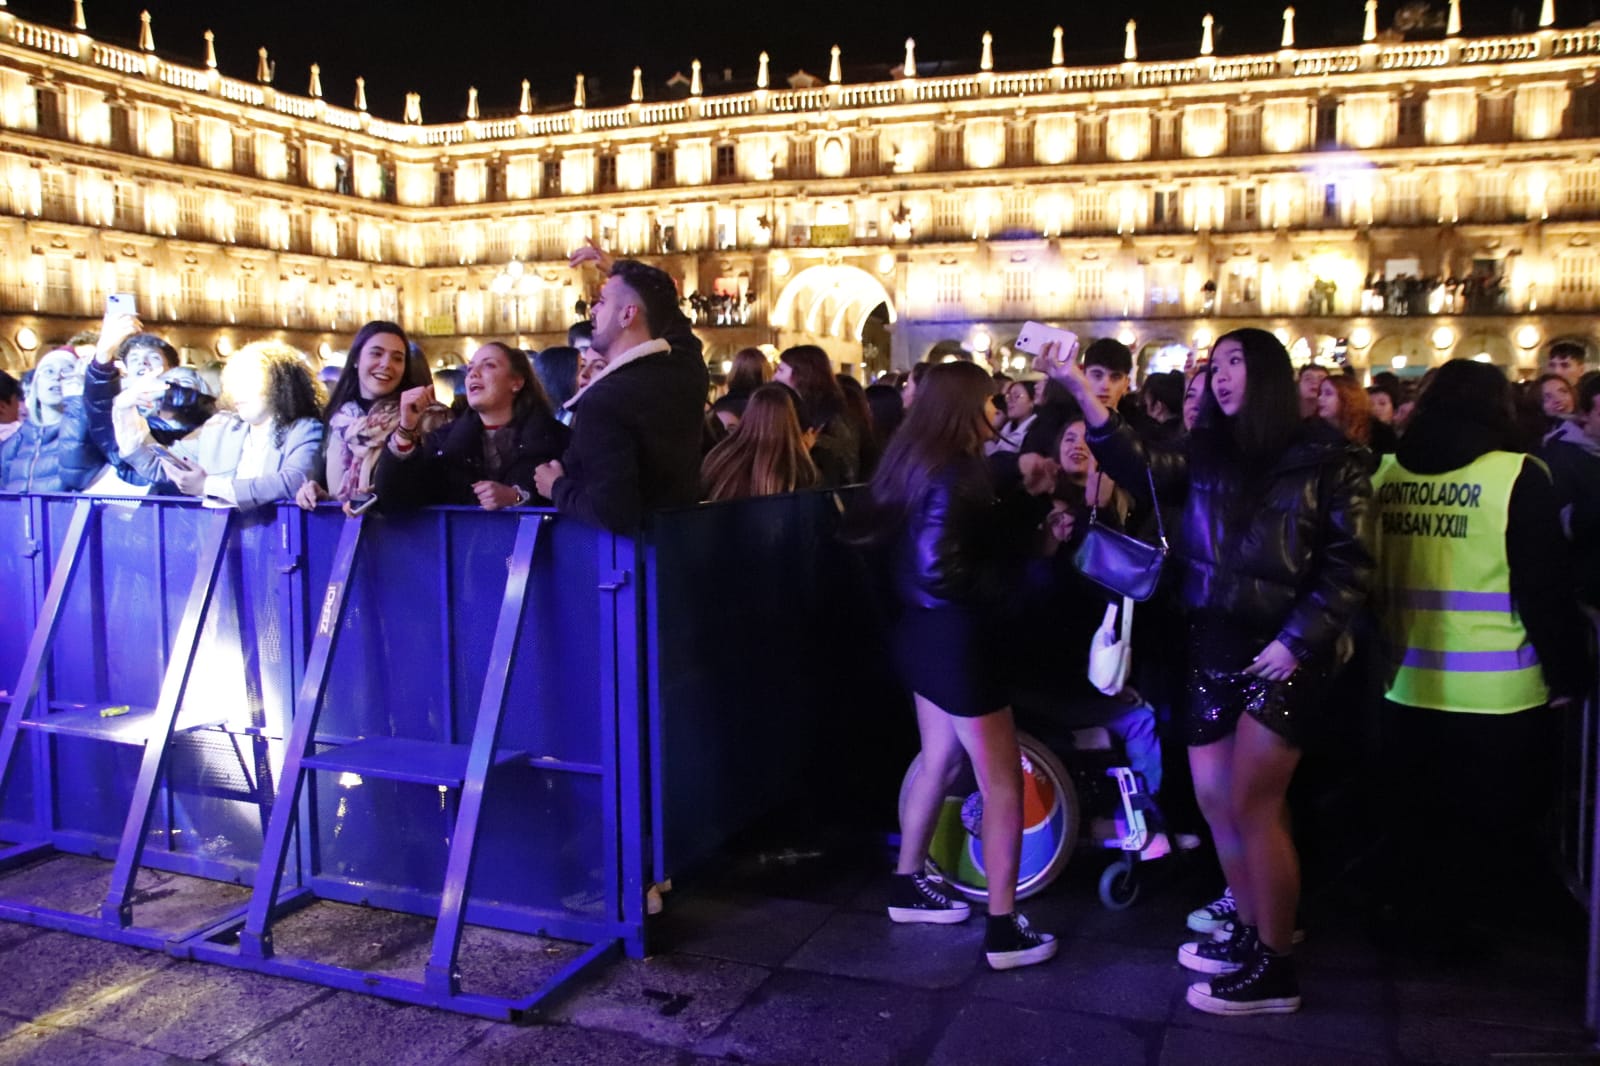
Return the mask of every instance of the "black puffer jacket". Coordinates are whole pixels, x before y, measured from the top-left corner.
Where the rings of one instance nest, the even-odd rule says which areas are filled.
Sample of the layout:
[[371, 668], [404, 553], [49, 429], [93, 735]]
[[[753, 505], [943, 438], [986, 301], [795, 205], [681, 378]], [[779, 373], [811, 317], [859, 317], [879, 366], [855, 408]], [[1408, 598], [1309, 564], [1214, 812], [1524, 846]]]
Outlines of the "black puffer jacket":
[[[485, 467], [482, 419], [470, 410], [461, 417], [429, 434], [408, 458], [400, 458], [385, 444], [374, 474], [374, 489], [384, 510], [436, 505], [477, 505], [473, 484], [489, 477]], [[568, 444], [569, 431], [547, 413], [531, 413], [513, 421], [506, 429], [513, 434], [512, 451], [497, 481], [529, 491], [531, 505], [548, 506], [548, 502], [536, 493], [533, 473], [540, 464], [559, 458]]]
[[1001, 552], [1001, 519], [988, 469], [981, 457], [965, 457], [936, 470], [923, 494], [910, 508], [891, 555], [896, 597], [908, 607], [935, 608], [956, 605], [987, 608], [996, 597]]
[[1338, 431], [1319, 421], [1309, 421], [1253, 490], [1247, 489], [1240, 465], [1218, 451], [1203, 434], [1192, 436], [1177, 449], [1147, 448], [1119, 418], [1114, 419], [1088, 436], [1091, 449], [1113, 480], [1141, 496], [1149, 494], [1143, 467], [1148, 460], [1163, 506], [1182, 502], [1182, 517], [1174, 547], [1182, 603], [1187, 610], [1217, 615], [1241, 631], [1279, 640], [1302, 661], [1329, 655], [1365, 600], [1375, 565], [1364, 536], [1372, 491], [1366, 463]]

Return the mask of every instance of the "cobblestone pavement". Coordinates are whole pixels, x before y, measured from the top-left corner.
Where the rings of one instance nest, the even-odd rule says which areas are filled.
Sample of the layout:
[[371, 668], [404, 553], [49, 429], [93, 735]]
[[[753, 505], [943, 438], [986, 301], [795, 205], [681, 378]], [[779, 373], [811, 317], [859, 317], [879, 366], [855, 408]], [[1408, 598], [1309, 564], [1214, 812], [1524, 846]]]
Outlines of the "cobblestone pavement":
[[[980, 960], [981, 921], [953, 927], [892, 925], [881, 915], [889, 861], [880, 851], [780, 846], [733, 853], [675, 888], [655, 930], [657, 954], [604, 967], [529, 1025], [500, 1024], [167, 957], [159, 954], [0, 921], [0, 1064], [144, 1063], [361, 1064], [514, 1063], [679, 1066], [725, 1062], [838, 1066], [1080, 1063], [1095, 1066], [1198, 1066], [1208, 1064], [1600, 1063], [1580, 1025], [1584, 985], [1580, 935], [1515, 935], [1496, 959], [1460, 969], [1420, 962], [1374, 949], [1336, 891], [1307, 901], [1308, 940], [1299, 952], [1306, 1007], [1293, 1016], [1223, 1020], [1196, 1013], [1184, 1005], [1185, 972], [1174, 961], [1185, 912], [1218, 887], [1207, 859], [1154, 877], [1132, 910], [1107, 912], [1095, 900], [1096, 859], [1075, 860], [1057, 886], [1023, 906], [1035, 923], [1062, 936], [1060, 957], [1049, 965], [1005, 973], [989, 973]], [[319, 904], [291, 932], [306, 951], [399, 972], [414, 966], [426, 950], [428, 923], [373, 911]], [[486, 986], [544, 968], [566, 948], [470, 930], [464, 952], [465, 980]], [[0, 880], [0, 893], [90, 902], [103, 868], [86, 860], [58, 859]], [[187, 879], [147, 873], [140, 884], [177, 914], [183, 907]]]

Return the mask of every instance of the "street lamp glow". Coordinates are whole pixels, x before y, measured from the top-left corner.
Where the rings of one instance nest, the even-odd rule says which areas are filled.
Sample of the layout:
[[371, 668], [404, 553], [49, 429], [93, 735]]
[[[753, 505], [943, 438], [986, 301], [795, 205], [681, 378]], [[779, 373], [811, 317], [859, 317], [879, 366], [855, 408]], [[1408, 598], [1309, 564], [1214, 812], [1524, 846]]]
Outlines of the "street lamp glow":
[[1540, 336], [1538, 328], [1532, 325], [1524, 325], [1515, 332], [1515, 339], [1517, 346], [1525, 350], [1531, 350], [1539, 344]]
[[1435, 348], [1442, 351], [1449, 348], [1455, 341], [1455, 332], [1448, 326], [1440, 326], [1432, 332], [1431, 339]]
[[1406, 369], [1408, 361], [1407, 355], [1395, 355], [1391, 361], [1391, 367], [1396, 370]]
[[1486, 352], [1478, 352], [1473, 358], [1475, 362], [1488, 364], [1492, 362], [1492, 357], [1490, 353]]
[[1348, 342], [1351, 347], [1358, 350], [1366, 349], [1372, 342], [1371, 330], [1364, 326], [1357, 326], [1349, 333]]
[[15, 341], [19, 349], [26, 352], [31, 352], [37, 349], [39, 342], [39, 337], [35, 330], [30, 327], [24, 326], [19, 329], [15, 336]]

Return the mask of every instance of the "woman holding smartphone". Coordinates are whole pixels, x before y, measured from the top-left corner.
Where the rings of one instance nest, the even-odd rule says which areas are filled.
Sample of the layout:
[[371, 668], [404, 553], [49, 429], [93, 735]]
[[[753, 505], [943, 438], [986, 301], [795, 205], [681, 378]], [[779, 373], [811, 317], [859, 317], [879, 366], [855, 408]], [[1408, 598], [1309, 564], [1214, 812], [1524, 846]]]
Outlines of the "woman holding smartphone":
[[[296, 495], [296, 503], [307, 511], [329, 497], [341, 501], [350, 512], [353, 500], [370, 497], [379, 454], [400, 420], [400, 397], [405, 390], [428, 386], [432, 379], [424, 360], [411, 354], [409, 342], [402, 328], [393, 322], [374, 321], [362, 326], [351, 343], [344, 366], [327, 402], [324, 467], [321, 480], [308, 479]], [[448, 410], [438, 405], [422, 414], [422, 425], [427, 432], [448, 420]]]
[[1190, 969], [1216, 977], [1190, 986], [1186, 1000], [1196, 1009], [1220, 1015], [1297, 1011], [1302, 1001], [1290, 953], [1299, 888], [1298, 860], [1287, 826], [1286, 792], [1306, 742], [1323, 711], [1322, 697], [1335, 663], [1335, 644], [1362, 605], [1374, 562], [1360, 535], [1372, 490], [1360, 452], [1324, 421], [1300, 421], [1298, 393], [1288, 353], [1271, 333], [1253, 328], [1225, 333], [1214, 345], [1196, 425], [1190, 437], [1173, 450], [1148, 449], [1121, 419], [1096, 398], [1072, 351], [1049, 346], [1036, 364], [1065, 385], [1083, 407], [1092, 453], [1117, 483], [1141, 495], [1148, 465], [1163, 503], [1183, 506], [1175, 557], [1189, 629], [1187, 702], [1183, 720], [1197, 796], [1240, 913], [1228, 939], [1183, 944], [1178, 961]]
[[993, 434], [992, 377], [977, 365], [960, 362], [931, 366], [919, 386], [917, 401], [891, 442], [871, 482], [854, 540], [887, 548], [900, 611], [893, 633], [896, 662], [915, 699], [923, 771], [914, 778], [903, 805], [899, 862], [887, 914], [893, 921], [947, 924], [966, 920], [971, 909], [924, 873], [933, 830], [947, 790], [966, 757], [971, 762], [982, 798], [982, 853], [989, 894], [984, 956], [992, 969], [1008, 969], [1047, 961], [1058, 949], [1054, 937], [1032, 929], [1014, 909], [1022, 824], [1021, 758], [1007, 688], [999, 673], [1004, 651], [994, 619], [1006, 596], [998, 575], [1006, 543], [982, 446]]

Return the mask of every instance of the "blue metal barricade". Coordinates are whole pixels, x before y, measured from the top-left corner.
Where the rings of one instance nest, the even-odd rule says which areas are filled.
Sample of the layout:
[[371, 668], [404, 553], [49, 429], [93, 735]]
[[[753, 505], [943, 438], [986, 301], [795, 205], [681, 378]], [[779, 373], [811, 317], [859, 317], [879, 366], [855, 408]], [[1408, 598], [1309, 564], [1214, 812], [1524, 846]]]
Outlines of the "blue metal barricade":
[[[812, 751], [822, 707], [832, 701], [825, 671], [797, 673], [765, 663], [820, 660], [829, 654], [833, 497], [808, 494], [661, 514], [642, 544], [536, 511], [495, 514], [450, 508], [348, 521], [331, 506], [309, 514], [287, 505], [246, 516], [207, 510], [189, 501], [0, 496], [0, 579], [12, 593], [0, 629], [0, 675], [38, 696], [7, 720], [17, 736], [0, 803], [11, 866], [54, 850], [111, 859], [111, 885], [97, 914], [74, 914], [0, 896], [0, 916], [155, 947], [191, 957], [495, 1017], [511, 1017], [611, 950], [644, 953], [646, 889], [723, 841], [776, 800]], [[278, 919], [323, 899], [435, 917], [434, 949], [419, 981], [287, 955], [273, 944]], [[593, 946], [529, 996], [491, 996], [462, 989], [455, 957], [464, 923], [585, 942]], [[253, 891], [199, 930], [139, 926], [130, 887], [140, 865], [239, 884]]]

